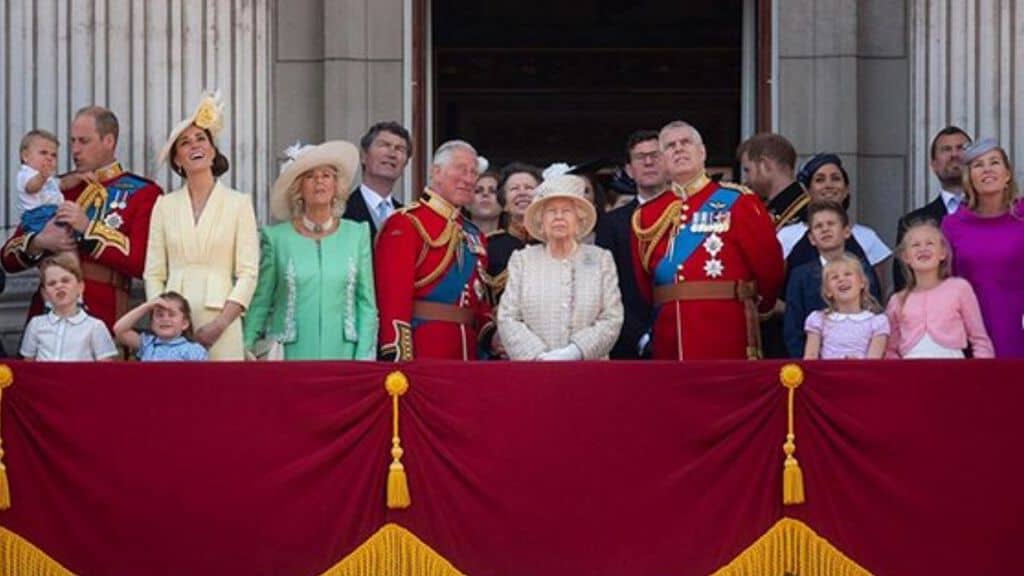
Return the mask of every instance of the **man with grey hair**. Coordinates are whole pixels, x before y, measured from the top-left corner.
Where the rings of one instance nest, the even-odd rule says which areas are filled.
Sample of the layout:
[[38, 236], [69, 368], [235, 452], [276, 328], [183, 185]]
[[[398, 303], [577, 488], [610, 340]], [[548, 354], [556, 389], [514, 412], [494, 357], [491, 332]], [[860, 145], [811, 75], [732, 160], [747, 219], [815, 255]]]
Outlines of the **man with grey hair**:
[[771, 310], [781, 287], [784, 270], [782, 254], [770, 216], [758, 196], [743, 186], [712, 181], [704, 171], [707, 153], [700, 134], [692, 125], [676, 120], [661, 128], [659, 142], [670, 181], [667, 189], [638, 208], [633, 214], [631, 240], [635, 273], [641, 292], [654, 307], [651, 345], [653, 358], [683, 360], [757, 358], [761, 357], [758, 309]]
[[417, 201], [388, 218], [377, 239], [374, 261], [377, 303], [380, 316], [379, 349], [381, 359], [400, 361], [417, 358], [474, 359], [478, 357], [479, 342], [488, 342], [495, 331], [492, 312], [485, 298], [482, 274], [486, 267], [485, 237], [475, 226], [463, 217], [460, 209], [472, 201], [478, 174], [478, 155], [472, 145], [462, 140], [452, 140], [441, 145], [434, 154], [429, 185]]

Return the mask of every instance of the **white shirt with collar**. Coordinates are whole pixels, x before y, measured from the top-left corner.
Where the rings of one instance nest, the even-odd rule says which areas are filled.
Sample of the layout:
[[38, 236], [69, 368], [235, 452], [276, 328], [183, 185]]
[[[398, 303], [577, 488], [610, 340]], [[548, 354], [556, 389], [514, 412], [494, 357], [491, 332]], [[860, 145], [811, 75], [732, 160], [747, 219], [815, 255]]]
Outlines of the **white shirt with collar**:
[[941, 190], [940, 195], [948, 216], [956, 212], [961, 202], [962, 202], [963, 194], [959, 192], [952, 192], [945, 190]]
[[20, 353], [24, 358], [32, 358], [38, 361], [90, 361], [110, 358], [117, 355], [118, 351], [110, 334], [103, 322], [79, 308], [75, 314], [65, 317], [59, 316], [52, 311], [34, 317], [29, 321], [23, 336]]
[[383, 197], [373, 190], [364, 184], [360, 184], [359, 189], [364, 201], [377, 229], [381, 229], [387, 218], [380, 218], [379, 214], [380, 204], [386, 203], [388, 207], [388, 217], [395, 212], [395, 204], [391, 194]]

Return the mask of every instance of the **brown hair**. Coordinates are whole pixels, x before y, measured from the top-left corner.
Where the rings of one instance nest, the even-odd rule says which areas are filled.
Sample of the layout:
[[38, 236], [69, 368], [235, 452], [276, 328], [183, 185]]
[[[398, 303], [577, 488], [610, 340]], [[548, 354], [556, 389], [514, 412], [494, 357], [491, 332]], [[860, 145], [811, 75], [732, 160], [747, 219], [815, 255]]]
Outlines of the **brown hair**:
[[168, 291], [160, 294], [159, 298], [177, 303], [181, 312], [188, 322], [188, 327], [183, 330], [182, 335], [189, 341], [193, 341], [193, 324], [190, 305], [187, 299], [179, 293], [174, 291]]
[[78, 110], [75, 115], [75, 119], [82, 116], [91, 116], [94, 120], [96, 129], [101, 138], [109, 135], [113, 135], [116, 146], [119, 136], [119, 123], [114, 113], [105, 107], [92, 105], [84, 107]]
[[[1019, 188], [1015, 180], [1014, 171], [1013, 167], [1005, 151], [1000, 145], [993, 149], [998, 150], [1005, 166], [1009, 174], [1009, 180], [1004, 191], [1003, 208], [1010, 209], [1014, 201], [1019, 195]], [[973, 161], [965, 165], [962, 175], [962, 183], [965, 197], [967, 201], [967, 206], [973, 211], [977, 209], [978, 201], [977, 194], [971, 181], [970, 170], [970, 165]]]
[[879, 303], [870, 293], [870, 282], [861, 260], [853, 254], [847, 252], [826, 263], [822, 271], [822, 279], [821, 296], [827, 304], [826, 312], [834, 312], [836, 309], [835, 300], [827, 295], [827, 283], [828, 273], [832, 268], [845, 265], [850, 267], [860, 275], [863, 285], [860, 296], [860, 304], [862, 309], [877, 313], [883, 310]]
[[758, 162], [765, 159], [769, 159], [781, 166], [787, 167], [791, 170], [795, 168], [796, 162], [796, 151], [788, 139], [776, 133], [759, 133], [742, 142], [737, 148], [736, 156], [739, 161], [745, 153], [750, 162]]
[[830, 200], [819, 200], [810, 203], [807, 208], [807, 220], [808, 228], [810, 228], [814, 215], [823, 212], [832, 212], [839, 216], [840, 222], [844, 228], [850, 225], [849, 215], [840, 203]]
[[[214, 177], [218, 177], [229, 171], [230, 164], [227, 159], [219, 150], [209, 129], [202, 129], [215, 153], [215, 157], [212, 166], [212, 172]], [[168, 164], [174, 172], [183, 178], [187, 177], [186, 176], [184, 169], [176, 164], [174, 160], [178, 145], [177, 138], [171, 146], [168, 156]]]
[[33, 129], [25, 134], [21, 140], [20, 147], [20, 153], [26, 152], [35, 140], [40, 139], [46, 140], [51, 142], [59, 147], [60, 143], [57, 137], [51, 132], [41, 129]]
[[45, 276], [47, 269], [54, 267], [58, 267], [67, 271], [73, 275], [80, 283], [83, 279], [83, 273], [79, 262], [75, 255], [69, 252], [62, 252], [44, 258], [39, 264], [38, 267], [41, 283], [45, 284]]

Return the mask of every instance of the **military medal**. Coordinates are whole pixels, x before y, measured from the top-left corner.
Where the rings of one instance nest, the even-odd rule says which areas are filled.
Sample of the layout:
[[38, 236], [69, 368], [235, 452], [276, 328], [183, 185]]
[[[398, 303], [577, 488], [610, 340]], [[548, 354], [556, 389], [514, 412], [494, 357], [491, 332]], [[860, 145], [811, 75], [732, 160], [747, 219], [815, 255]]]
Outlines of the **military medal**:
[[111, 201], [109, 205], [112, 210], [124, 210], [127, 206], [126, 197], [127, 195], [124, 190], [114, 188], [115, 193], [113, 201]]
[[115, 212], [111, 212], [104, 217], [103, 221], [105, 225], [113, 229], [120, 229], [124, 222], [122, 217], [119, 213]]
[[704, 240], [703, 247], [710, 257], [705, 263], [703, 268], [706, 275], [710, 278], [717, 278], [723, 275], [724, 269], [724, 263], [717, 257], [725, 244], [717, 232], [713, 232]]

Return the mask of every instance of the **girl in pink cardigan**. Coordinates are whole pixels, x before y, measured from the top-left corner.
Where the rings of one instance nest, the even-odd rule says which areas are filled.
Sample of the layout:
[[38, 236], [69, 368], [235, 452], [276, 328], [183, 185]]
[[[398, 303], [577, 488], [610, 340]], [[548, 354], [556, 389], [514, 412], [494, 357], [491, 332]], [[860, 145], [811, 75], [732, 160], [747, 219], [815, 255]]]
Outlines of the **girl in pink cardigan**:
[[899, 263], [908, 281], [907, 287], [890, 298], [886, 311], [890, 323], [891, 331], [886, 354], [886, 358], [965, 358], [964, 350], [969, 344], [974, 358], [993, 358], [994, 354], [992, 343], [986, 331], [977, 298], [970, 284], [964, 279], [950, 276], [951, 252], [945, 236], [933, 221], [911, 223], [898, 249]]

